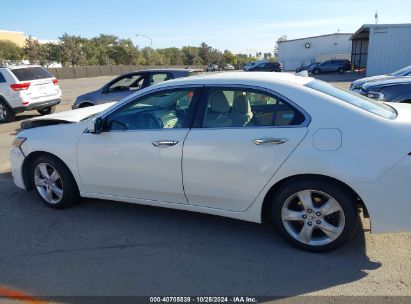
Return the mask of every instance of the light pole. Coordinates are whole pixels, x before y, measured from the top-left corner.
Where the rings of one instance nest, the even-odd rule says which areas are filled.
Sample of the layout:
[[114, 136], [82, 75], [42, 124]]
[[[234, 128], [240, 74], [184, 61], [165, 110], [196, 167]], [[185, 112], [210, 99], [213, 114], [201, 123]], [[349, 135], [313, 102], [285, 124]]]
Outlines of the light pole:
[[136, 34], [136, 36], [139, 36], [144, 37], [150, 40], [150, 45], [152, 49], [153, 47], [153, 41], [151, 37], [141, 34]]

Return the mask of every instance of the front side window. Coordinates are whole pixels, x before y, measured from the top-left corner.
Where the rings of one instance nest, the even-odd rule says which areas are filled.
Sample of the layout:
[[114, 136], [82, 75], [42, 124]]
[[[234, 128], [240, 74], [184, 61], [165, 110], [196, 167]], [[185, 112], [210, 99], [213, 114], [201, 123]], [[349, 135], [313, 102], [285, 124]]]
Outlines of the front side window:
[[188, 111], [194, 95], [194, 90], [185, 89], [187, 90], [180, 90], [164, 91], [159, 93], [155, 93], [146, 97], [142, 97], [113, 113], [108, 116], [105, 121], [105, 131], [118, 130], [126, 131], [131, 130], [163, 129], [184, 128], [186, 120], [188, 116]]
[[207, 95], [207, 107], [203, 123], [203, 127], [208, 128], [233, 127], [285, 126], [301, 125], [305, 120], [304, 115], [286, 102], [280, 97], [266, 93], [254, 90], [242, 89], [210, 89]]
[[371, 99], [356, 93], [336, 87], [325, 82], [317, 80], [314, 80], [305, 85], [305, 86], [317, 91], [321, 92], [353, 105], [367, 111], [385, 118], [390, 119], [395, 119], [397, 115], [396, 111], [391, 107], [383, 103], [376, 100]]
[[107, 91], [110, 93], [115, 92], [129, 91], [133, 91], [138, 90], [142, 88], [144, 83], [144, 76], [140, 74], [135, 74], [133, 75], [129, 75], [121, 78], [116, 81], [109, 86]]

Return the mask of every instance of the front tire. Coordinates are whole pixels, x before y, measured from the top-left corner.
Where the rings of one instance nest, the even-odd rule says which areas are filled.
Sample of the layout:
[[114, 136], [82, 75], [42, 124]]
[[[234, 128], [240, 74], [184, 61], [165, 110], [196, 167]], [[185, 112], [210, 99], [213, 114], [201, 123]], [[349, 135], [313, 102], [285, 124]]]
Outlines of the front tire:
[[79, 201], [80, 197], [78, 188], [73, 176], [65, 164], [56, 158], [48, 155], [44, 155], [37, 158], [32, 165], [31, 176], [32, 183], [37, 193], [43, 202], [49, 207], [59, 209], [66, 208]]
[[43, 116], [43, 115], [47, 115], [55, 113], [56, 109], [56, 106], [50, 106], [52, 107], [48, 107], [44, 109], [38, 110], [38, 113]]
[[350, 194], [347, 193], [333, 183], [313, 180], [300, 180], [292, 183], [282, 188], [274, 195], [271, 208], [271, 218], [276, 228], [285, 239], [293, 245], [301, 249], [312, 252], [324, 252], [334, 250], [342, 246], [352, 238], [356, 230], [358, 222], [358, 213], [354, 205], [354, 201]]
[[15, 118], [15, 114], [11, 108], [10, 108], [6, 102], [0, 99], [0, 124], [3, 123], [5, 123], [13, 121]]
[[320, 74], [320, 70], [316, 68], [317, 69], [313, 69], [312, 74], [316, 75]]

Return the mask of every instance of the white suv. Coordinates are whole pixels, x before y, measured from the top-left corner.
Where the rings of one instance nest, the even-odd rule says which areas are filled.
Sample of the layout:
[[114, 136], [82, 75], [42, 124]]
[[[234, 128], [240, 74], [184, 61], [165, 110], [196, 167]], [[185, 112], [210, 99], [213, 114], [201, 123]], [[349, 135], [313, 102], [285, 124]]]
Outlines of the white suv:
[[60, 103], [62, 94], [60, 89], [58, 80], [46, 70], [39, 66], [0, 66], [0, 123], [9, 122], [14, 120], [15, 114], [27, 111], [36, 110], [42, 115], [54, 113], [56, 105]]

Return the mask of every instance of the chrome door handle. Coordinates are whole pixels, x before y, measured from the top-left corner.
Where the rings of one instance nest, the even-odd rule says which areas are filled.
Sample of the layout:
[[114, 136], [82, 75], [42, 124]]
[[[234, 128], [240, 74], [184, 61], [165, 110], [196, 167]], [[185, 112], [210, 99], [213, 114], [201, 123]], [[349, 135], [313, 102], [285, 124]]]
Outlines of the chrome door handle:
[[275, 138], [264, 138], [262, 139], [257, 139], [253, 140], [253, 143], [257, 145], [266, 144], [271, 144], [278, 145], [283, 144], [289, 141], [287, 140], [289, 139]]
[[154, 141], [153, 140], [152, 145], [156, 147], [161, 146], [173, 146], [178, 144], [179, 142], [180, 141], [170, 140], [161, 140], [159, 141]]

